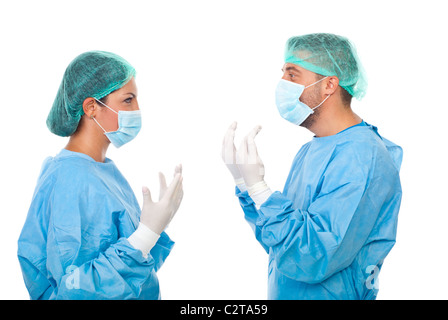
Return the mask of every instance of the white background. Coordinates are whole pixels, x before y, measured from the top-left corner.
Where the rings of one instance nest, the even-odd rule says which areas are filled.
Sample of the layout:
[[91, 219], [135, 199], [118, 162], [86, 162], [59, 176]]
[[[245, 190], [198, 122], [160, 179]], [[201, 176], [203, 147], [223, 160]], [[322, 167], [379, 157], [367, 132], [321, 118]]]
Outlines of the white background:
[[1, 48], [0, 53], [1, 143], [0, 299], [28, 299], [17, 258], [17, 240], [25, 219], [42, 162], [48, 155], [56, 155], [68, 140], [52, 135], [46, 127], [45, 121], [65, 69], [70, 61], [85, 50], [109, 50], [124, 57], [137, 69], [137, 82], [144, 127], [134, 141], [118, 150], [111, 147], [108, 153], [128, 180], [141, 202], [141, 185], [148, 185], [156, 198], [158, 191], [158, 170], [170, 176], [176, 164], [182, 163], [184, 168], [184, 201], [167, 231], [176, 244], [159, 274], [163, 299], [265, 299], [267, 295], [267, 255], [255, 239], [234, 194], [234, 183], [220, 157], [222, 138], [231, 121], [238, 120], [237, 143], [256, 123], [264, 126], [256, 141], [266, 169], [266, 180], [272, 189], [281, 191], [295, 153], [313, 136], [307, 130], [290, 124], [279, 116], [274, 103], [274, 89], [281, 76], [284, 43], [291, 36], [317, 32], [329, 32], [346, 36], [355, 43], [369, 79], [368, 93], [362, 101], [354, 101], [352, 108], [366, 121], [377, 126], [381, 134], [404, 148], [402, 171], [403, 199], [399, 217], [397, 243], [385, 261], [380, 277], [379, 299], [447, 299], [447, 186], [446, 82], [447, 68], [446, 33], [447, 29], [445, 1], [228, 1], [2, 1], [0, 7]]

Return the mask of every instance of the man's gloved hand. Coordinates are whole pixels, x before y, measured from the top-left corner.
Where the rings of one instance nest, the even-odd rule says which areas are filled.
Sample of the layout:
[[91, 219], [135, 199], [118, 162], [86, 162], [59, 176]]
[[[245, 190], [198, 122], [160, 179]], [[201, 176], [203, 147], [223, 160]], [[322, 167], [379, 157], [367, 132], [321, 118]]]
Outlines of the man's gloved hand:
[[[256, 145], [254, 139], [261, 129], [261, 126], [257, 125], [249, 133], [243, 140], [239, 148], [236, 153], [236, 162], [240, 173], [243, 178], [248, 189], [250, 194], [253, 187], [264, 183], [264, 178], [265, 172], [264, 165], [261, 159], [258, 154]], [[257, 190], [253, 190], [253, 194]]]
[[230, 171], [237, 185], [242, 183], [242, 176], [239, 170], [236, 160], [236, 149], [234, 143], [235, 131], [237, 126], [237, 122], [233, 122], [230, 127], [229, 127], [223, 140], [222, 149], [222, 158], [229, 171]]
[[232, 175], [240, 191], [247, 191], [255, 203], [258, 209], [272, 193], [270, 189], [264, 181], [264, 173], [265, 175], [264, 165], [258, 154], [254, 139], [261, 129], [261, 126], [256, 126], [244, 139], [241, 144], [240, 148], [236, 150], [234, 143], [235, 132], [237, 124], [235, 121], [229, 128], [224, 138], [222, 149], [222, 157], [225, 163]]

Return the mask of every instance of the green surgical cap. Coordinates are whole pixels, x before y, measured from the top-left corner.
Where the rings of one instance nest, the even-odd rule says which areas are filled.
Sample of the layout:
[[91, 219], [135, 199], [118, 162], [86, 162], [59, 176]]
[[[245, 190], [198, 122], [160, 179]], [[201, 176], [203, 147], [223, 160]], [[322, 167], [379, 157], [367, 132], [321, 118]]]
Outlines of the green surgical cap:
[[337, 76], [339, 80], [339, 85], [354, 97], [360, 100], [364, 97], [367, 87], [367, 79], [363, 68], [357, 55], [355, 47], [347, 38], [337, 35], [325, 33], [316, 33], [301, 36], [291, 37], [287, 42], [285, 50], [285, 63], [291, 63], [300, 66], [309, 71], [325, 76]]
[[81, 117], [84, 113], [82, 105], [85, 99], [89, 97], [100, 99], [125, 85], [135, 74], [135, 69], [125, 60], [119, 56], [113, 53], [101, 51], [91, 51], [80, 54], [69, 65], [66, 70], [52, 107], [46, 121], [47, 126], [52, 133], [61, 136], [70, 136], [76, 131]]

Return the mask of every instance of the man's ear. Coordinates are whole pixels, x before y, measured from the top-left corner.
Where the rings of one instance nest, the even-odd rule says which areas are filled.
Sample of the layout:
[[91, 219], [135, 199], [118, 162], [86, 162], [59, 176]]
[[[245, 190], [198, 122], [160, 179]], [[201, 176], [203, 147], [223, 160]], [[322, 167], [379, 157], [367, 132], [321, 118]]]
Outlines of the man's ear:
[[338, 77], [334, 76], [329, 76], [326, 80], [325, 78], [325, 83], [324, 94], [331, 95], [333, 95], [336, 91], [339, 85], [339, 81]]
[[85, 99], [83, 103], [83, 109], [84, 113], [87, 117], [91, 118], [95, 117], [97, 109], [97, 106], [95, 102], [95, 99], [91, 97], [89, 97]]

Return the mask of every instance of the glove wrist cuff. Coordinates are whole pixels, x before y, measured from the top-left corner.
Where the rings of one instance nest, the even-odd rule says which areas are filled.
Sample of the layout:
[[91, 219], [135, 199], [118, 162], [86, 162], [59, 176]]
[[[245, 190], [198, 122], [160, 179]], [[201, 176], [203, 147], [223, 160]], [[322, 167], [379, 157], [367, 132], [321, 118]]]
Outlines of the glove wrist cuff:
[[249, 187], [249, 186], [247, 187], [249, 195], [250, 196], [251, 196], [257, 193], [260, 193], [268, 189], [270, 189], [269, 188], [264, 180], [263, 180], [259, 182], [258, 182], [253, 185]]
[[241, 177], [239, 178], [234, 179], [236, 185], [240, 185], [245, 184], [244, 178]]
[[138, 227], [134, 233], [128, 238], [128, 242], [135, 248], [141, 251], [146, 259], [150, 251], [159, 239], [160, 235], [154, 232], [144, 224], [140, 222]]

